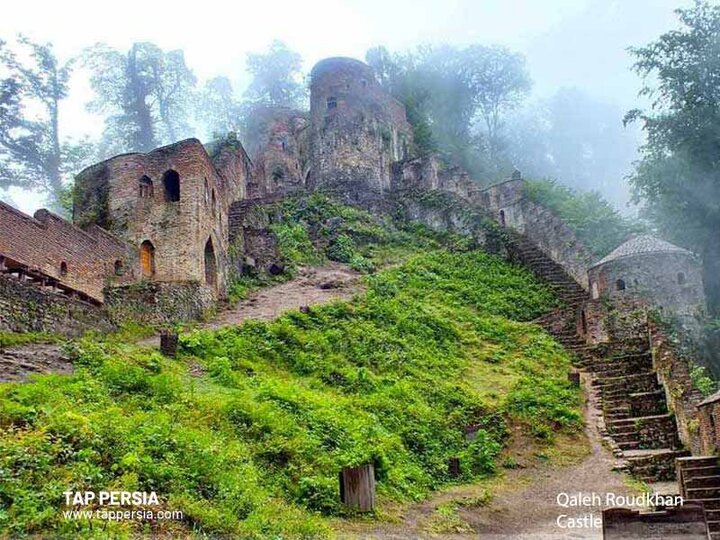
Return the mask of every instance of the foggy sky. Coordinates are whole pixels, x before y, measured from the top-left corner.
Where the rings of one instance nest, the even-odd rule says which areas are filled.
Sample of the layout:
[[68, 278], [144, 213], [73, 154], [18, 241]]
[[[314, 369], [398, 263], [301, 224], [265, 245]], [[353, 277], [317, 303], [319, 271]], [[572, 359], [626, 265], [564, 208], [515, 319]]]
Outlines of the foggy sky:
[[[673, 9], [690, 4], [690, 0], [293, 0], [219, 2], [212, 0], [193, 2], [133, 0], [103, 2], [80, 0], [37, 0], [33, 2], [14, 2], [3, 5], [0, 21], [0, 37], [9, 40], [20, 32], [36, 40], [53, 42], [61, 60], [80, 53], [83, 48], [101, 41], [125, 51], [135, 41], [152, 41], [164, 49], [183, 48], [187, 63], [202, 82], [216, 75], [229, 75], [240, 93], [247, 82], [244, 65], [246, 52], [264, 50], [273, 39], [280, 39], [303, 56], [305, 72], [323, 57], [343, 55], [362, 59], [367, 48], [381, 44], [396, 52], [422, 43], [464, 45], [472, 43], [503, 44], [526, 55], [536, 97], [550, 96], [561, 87], [575, 87], [626, 110], [638, 105], [639, 78], [628, 69], [632, 62], [625, 48], [644, 45], [678, 24]], [[84, 110], [91, 95], [86, 79], [81, 72], [73, 79], [70, 98], [63, 103], [61, 126], [69, 136], [100, 135], [103, 121]], [[24, 211], [32, 212], [42, 204], [39, 196], [11, 189], [10, 196]]]

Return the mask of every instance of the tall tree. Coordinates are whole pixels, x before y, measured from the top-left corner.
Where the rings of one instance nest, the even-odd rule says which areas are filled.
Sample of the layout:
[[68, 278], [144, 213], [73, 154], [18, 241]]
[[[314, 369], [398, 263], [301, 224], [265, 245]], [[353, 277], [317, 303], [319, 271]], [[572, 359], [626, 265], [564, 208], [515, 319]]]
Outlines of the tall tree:
[[198, 118], [204, 125], [208, 136], [212, 138], [224, 135], [230, 132], [238, 132], [242, 126], [240, 120], [242, 113], [241, 104], [235, 97], [232, 85], [229, 79], [223, 76], [218, 76], [206, 82], [200, 94], [197, 112]]
[[55, 210], [62, 210], [61, 202], [64, 190], [63, 179], [88, 157], [88, 143], [75, 144], [61, 139], [60, 128], [60, 102], [67, 97], [72, 62], [61, 64], [53, 52], [52, 45], [36, 43], [20, 35], [17, 41], [17, 47], [15, 51], [0, 39], [0, 61], [6, 73], [5, 79], [0, 80], [0, 189], [13, 186], [42, 192], [48, 196], [48, 205]]
[[[371, 48], [366, 55], [367, 61], [374, 69], [381, 83], [398, 99], [406, 105], [409, 119], [421, 136], [417, 150], [421, 152], [436, 151], [446, 161], [460, 164], [477, 178], [489, 180], [510, 170], [500, 154], [500, 134], [504, 117], [524, 96], [530, 84], [522, 57], [499, 47], [485, 47], [476, 45], [463, 49], [448, 46], [436, 47], [423, 46], [414, 51], [392, 55], [383, 47]], [[477, 130], [477, 123], [485, 127]]]
[[636, 198], [643, 203], [645, 214], [671, 239], [700, 253], [703, 257], [705, 268], [705, 284], [712, 311], [720, 313], [720, 190], [720, 6], [697, 0], [691, 8], [677, 10], [682, 27], [664, 34], [647, 46], [631, 50], [637, 59], [634, 69], [644, 77], [645, 83], [641, 93], [653, 100], [650, 111], [634, 110], [629, 112], [625, 120], [641, 122], [648, 140], [641, 150], [642, 157], [631, 180]]
[[486, 47], [479, 45], [472, 45], [461, 52], [459, 69], [463, 82], [469, 90], [476, 113], [482, 120], [485, 126], [491, 159], [496, 159], [500, 145], [500, 130], [505, 114], [517, 107], [530, 90], [531, 81], [525, 66], [525, 59], [521, 54], [512, 52], [503, 47], [497, 46]]
[[306, 89], [301, 80], [302, 58], [299, 54], [291, 50], [281, 41], [275, 40], [265, 53], [248, 53], [247, 58], [247, 68], [253, 78], [245, 96], [250, 102], [270, 106], [300, 107], [306, 96]]
[[126, 54], [102, 44], [96, 45], [84, 53], [85, 65], [91, 69], [91, 84], [96, 96], [87, 106], [91, 111], [106, 115], [102, 152], [106, 154], [128, 151], [149, 151], [160, 143], [174, 142], [179, 138], [190, 134], [188, 116], [196, 80], [191, 70], [187, 67], [181, 50], [165, 52], [154, 44], [145, 42], [134, 44]]

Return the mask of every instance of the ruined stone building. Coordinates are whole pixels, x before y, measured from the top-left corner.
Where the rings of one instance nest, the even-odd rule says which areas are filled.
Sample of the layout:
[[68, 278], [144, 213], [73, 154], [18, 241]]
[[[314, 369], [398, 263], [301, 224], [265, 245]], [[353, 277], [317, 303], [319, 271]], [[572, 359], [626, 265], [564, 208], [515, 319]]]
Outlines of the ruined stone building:
[[[344, 201], [377, 212], [391, 211], [407, 220], [473, 237], [477, 244], [530, 268], [556, 290], [561, 306], [537, 321], [578, 358], [578, 365], [592, 374], [601, 394], [607, 437], [629, 471], [648, 481], [674, 478], [676, 458], [720, 452], [720, 393], [704, 401], [691, 376], [691, 365], [680, 357], [648, 314], [654, 310], [679, 321], [689, 334], [698, 336], [706, 311], [700, 262], [691, 252], [649, 235], [635, 236], [598, 261], [581, 243], [570, 226], [549, 209], [529, 199], [519, 171], [506, 181], [484, 188], [463, 169], [444, 164], [434, 155], [415, 155], [412, 130], [402, 104], [384, 91], [368, 65], [350, 58], [327, 58], [312, 69], [309, 112], [271, 107], [261, 111], [245, 147], [234, 135], [205, 145], [193, 138], [147, 152], [120, 155], [87, 168], [77, 175], [72, 223], [41, 209], [32, 218], [0, 202], [0, 331], [47, 331], [73, 335], [89, 329], [109, 329], [128, 319], [163, 325], [197, 318], [225, 297], [235, 275], [248, 270], [278, 273], [283, 271], [267, 206], [295, 192], [328, 191]], [[618, 530], [646, 518], [620, 512]], [[720, 487], [715, 518], [720, 536]], [[672, 523], [676, 515], [652, 517]], [[433, 205], [440, 198], [451, 203]]]
[[[504, 228], [518, 232], [560, 264], [574, 280], [595, 296], [615, 297], [630, 291], [643, 294], [655, 305], [672, 312], [687, 314], [702, 311], [704, 303], [699, 268], [691, 253], [661, 241], [644, 237], [632, 240], [596, 263], [567, 226], [549, 210], [526, 199], [520, 175], [484, 190], [460, 168], [444, 165], [434, 156], [413, 154], [413, 133], [403, 106], [383, 89], [367, 64], [350, 58], [331, 58], [320, 61], [311, 72], [309, 113], [281, 108], [261, 110], [246, 149], [234, 136], [205, 145], [193, 138], [145, 153], [123, 154], [89, 167], [77, 175], [72, 223], [41, 209], [33, 218], [0, 204], [0, 269], [23, 284], [32, 283], [43, 295], [38, 305], [62, 297], [111, 308], [130, 306], [146, 310], [146, 320], [170, 320], [196, 317], [226, 295], [234, 273], [248, 266], [281, 272], [269, 223], [254, 218], [253, 207], [297, 191], [328, 190], [347, 202], [382, 211], [389, 199], [418, 190], [446, 192], [479, 208]], [[438, 226], [441, 219], [418, 207], [408, 217]], [[0, 328], [13, 329], [23, 325], [0, 320]], [[462, 228], [456, 215], [449, 226]]]

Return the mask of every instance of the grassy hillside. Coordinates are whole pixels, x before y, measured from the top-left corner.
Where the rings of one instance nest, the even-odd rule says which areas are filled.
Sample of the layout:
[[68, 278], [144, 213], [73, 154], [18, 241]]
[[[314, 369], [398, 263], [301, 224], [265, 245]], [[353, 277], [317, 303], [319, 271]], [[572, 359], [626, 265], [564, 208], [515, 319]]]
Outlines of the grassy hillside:
[[[165, 508], [182, 510], [183, 522], [162, 522], [151, 530], [172, 533], [228, 534], [250, 538], [326, 537], [330, 516], [345, 515], [337, 497], [337, 472], [343, 466], [373, 461], [377, 468], [380, 501], [418, 499], [449, 482], [447, 458], [460, 456], [464, 482], [494, 474], [511, 425], [520, 425], [532, 436], [551, 445], [554, 433], [576, 431], [580, 428], [579, 395], [565, 383], [570, 358], [541, 329], [526, 323], [554, 303], [550, 293], [524, 270], [477, 251], [458, 252], [437, 249], [421, 251], [402, 264], [367, 277], [367, 292], [349, 303], [337, 303], [313, 309], [309, 314], [291, 313], [271, 323], [252, 322], [215, 332], [193, 332], [182, 337], [182, 356], [174, 362], [146, 349], [114, 339], [83, 339], [68, 345], [78, 371], [72, 376], [42, 376], [31, 383], [0, 386], [0, 534], [57, 533], [88, 537], [150, 530], [150, 525], [63, 520], [63, 490], [156, 490]], [[469, 427], [478, 432], [473, 440], [465, 436]], [[356, 246], [361, 257], [372, 255]]]

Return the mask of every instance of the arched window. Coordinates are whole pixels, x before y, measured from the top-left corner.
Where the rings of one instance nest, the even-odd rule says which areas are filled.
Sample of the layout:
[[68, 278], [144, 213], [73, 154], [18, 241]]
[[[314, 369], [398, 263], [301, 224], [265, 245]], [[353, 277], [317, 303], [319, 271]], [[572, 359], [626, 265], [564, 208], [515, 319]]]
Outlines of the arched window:
[[594, 299], [598, 299], [599, 297], [599, 291], [597, 282], [592, 282], [591, 287], [592, 298]]
[[165, 194], [165, 202], [175, 202], [180, 201], [180, 178], [178, 173], [174, 170], [170, 169], [163, 174], [163, 183]]
[[499, 215], [499, 220], [502, 227], [503, 225], [503, 228], [506, 224], [506, 219], [504, 210], [500, 210]]
[[684, 273], [683, 272], [679, 272], [677, 275], [677, 282], [680, 286], [681, 285], [685, 284], [686, 280], [686, 277]]
[[587, 334], [588, 331], [587, 318], [584, 308], [581, 312], [581, 330], [582, 334]]
[[144, 175], [139, 179], [139, 198], [152, 198], [154, 194], [153, 183], [151, 179], [148, 176]]
[[205, 178], [204, 181], [204, 194], [205, 204], [208, 205], [210, 204], [210, 190], [207, 178]]
[[204, 251], [205, 275], [206, 284], [211, 287], [215, 288], [217, 281], [217, 266], [212, 239], [208, 238]]
[[67, 263], [63, 261], [60, 265], [60, 276], [66, 276], [68, 272], [68, 267]]
[[154, 255], [155, 249], [153, 245], [149, 240], [145, 240], [140, 247], [140, 260], [142, 273], [144, 277], [152, 277], [155, 273], [155, 264]]
[[123, 262], [120, 260], [116, 260], [114, 263], [114, 272], [116, 276], [120, 276], [124, 275], [125, 272]]
[[626, 289], [626, 285], [624, 280], [620, 279], [618, 279], [615, 284], [617, 292], [618, 291], [623, 291]]
[[212, 211], [214, 215], [217, 211], [217, 204], [216, 193], [214, 189], [213, 188], [211, 196], [212, 206]]
[[328, 110], [332, 110], [337, 108], [337, 99], [334, 97], [328, 97], [327, 100], [327, 106]]

